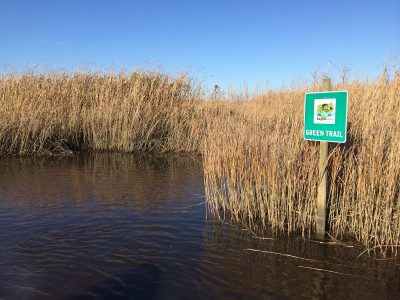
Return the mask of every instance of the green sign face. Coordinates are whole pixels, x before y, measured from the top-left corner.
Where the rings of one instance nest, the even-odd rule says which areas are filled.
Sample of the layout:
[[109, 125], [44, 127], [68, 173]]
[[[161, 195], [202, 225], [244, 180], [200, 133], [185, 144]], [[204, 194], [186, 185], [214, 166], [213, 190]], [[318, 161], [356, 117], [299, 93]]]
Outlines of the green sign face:
[[347, 122], [347, 111], [348, 95], [347, 91], [328, 91], [330, 92], [307, 93], [305, 94], [304, 117], [304, 138], [307, 140], [324, 141], [342, 143], [346, 142]]

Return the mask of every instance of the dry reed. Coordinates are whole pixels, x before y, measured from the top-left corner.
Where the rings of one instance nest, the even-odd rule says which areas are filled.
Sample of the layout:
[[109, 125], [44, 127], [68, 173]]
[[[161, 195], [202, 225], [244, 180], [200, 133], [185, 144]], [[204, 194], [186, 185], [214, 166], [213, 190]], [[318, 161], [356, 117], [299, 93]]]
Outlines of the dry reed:
[[[220, 126], [209, 132], [204, 143], [204, 160], [205, 182], [209, 210], [220, 219], [228, 218], [236, 222], [245, 222], [252, 228], [259, 229], [272, 228], [279, 231], [296, 232], [308, 237], [315, 231], [316, 221], [316, 200], [318, 172], [318, 143], [303, 140], [303, 115], [304, 91], [286, 92], [272, 92], [249, 102], [231, 103], [231, 109], [235, 112], [226, 119], [219, 119]], [[367, 84], [357, 83], [334, 87], [338, 90], [347, 89], [349, 94], [348, 141], [344, 144], [330, 144], [331, 155], [330, 159], [329, 220], [330, 233], [335, 237], [353, 236], [365, 246], [383, 254], [396, 253], [400, 242], [400, 195], [399, 191], [400, 167], [400, 81], [385, 84], [371, 83]]]
[[189, 127], [195, 114], [196, 108], [194, 102], [200, 90], [195, 88], [190, 79], [183, 75], [175, 78], [154, 72], [135, 71], [131, 74], [107, 75], [96, 73], [54, 74], [38, 74], [31, 72], [19, 76], [7, 75], [0, 78], [0, 155], [19, 155], [42, 154], [75, 150], [120, 151], [145, 151], [149, 150], [160, 151], [199, 151], [200, 143]]

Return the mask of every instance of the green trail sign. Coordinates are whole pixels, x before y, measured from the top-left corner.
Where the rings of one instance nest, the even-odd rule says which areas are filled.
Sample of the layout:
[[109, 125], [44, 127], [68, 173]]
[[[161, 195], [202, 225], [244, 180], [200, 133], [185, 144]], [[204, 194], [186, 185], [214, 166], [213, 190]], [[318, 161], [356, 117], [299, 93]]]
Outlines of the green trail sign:
[[347, 91], [328, 91], [330, 92], [307, 93], [305, 94], [304, 115], [304, 139], [309, 140], [332, 142], [342, 143], [346, 142], [347, 120], [347, 111], [348, 95]]

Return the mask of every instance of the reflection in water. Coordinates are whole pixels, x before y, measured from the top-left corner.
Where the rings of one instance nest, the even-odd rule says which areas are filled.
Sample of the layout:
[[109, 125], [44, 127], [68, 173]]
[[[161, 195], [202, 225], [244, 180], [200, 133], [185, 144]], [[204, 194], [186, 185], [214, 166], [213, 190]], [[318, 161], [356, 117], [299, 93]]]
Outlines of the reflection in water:
[[[95, 154], [88, 156], [81, 156], [66, 158], [33, 160], [23, 159], [7, 159], [0, 162], [1, 169], [0, 180], [2, 187], [2, 197], [15, 198], [7, 204], [18, 206], [20, 200], [35, 206], [40, 205], [53, 206], [58, 201], [64, 202], [67, 200], [75, 204], [81, 202], [85, 207], [88, 201], [103, 202], [109, 204], [112, 200], [116, 206], [125, 200], [134, 205], [135, 210], [145, 209], [160, 202], [178, 192], [183, 200], [191, 191], [191, 185], [185, 186], [184, 181], [194, 177], [201, 182], [201, 165], [192, 158], [180, 158], [172, 156], [161, 157], [121, 154]], [[180, 189], [175, 189], [178, 184]]]
[[[221, 226], [205, 220], [203, 176], [199, 159], [171, 155], [157, 156], [125, 154], [92, 154], [65, 158], [29, 159], [0, 159], [0, 299], [183, 299], [257, 298], [288, 299], [296, 298], [315, 299], [360, 298], [400, 298], [399, 269], [391, 263], [356, 258], [359, 252], [354, 249], [323, 245], [294, 238], [279, 237], [272, 241], [254, 239], [248, 231], [226, 225]], [[267, 253], [248, 251], [249, 248], [273, 252]]]
[[[305, 241], [301, 238], [282, 236], [275, 236], [273, 240], [263, 240], [257, 239], [245, 228], [234, 228], [228, 224], [220, 226], [209, 225], [206, 235], [209, 239], [205, 246], [203, 267], [208, 275], [218, 282], [219, 287], [218, 292], [220, 297], [227, 295], [234, 297], [239, 297], [245, 292], [250, 298], [305, 299], [399, 299], [400, 293], [400, 278], [399, 267], [391, 263], [363, 258], [356, 259], [361, 250], [335, 245], [323, 245], [313, 240]], [[253, 251], [261, 250], [266, 252]]]

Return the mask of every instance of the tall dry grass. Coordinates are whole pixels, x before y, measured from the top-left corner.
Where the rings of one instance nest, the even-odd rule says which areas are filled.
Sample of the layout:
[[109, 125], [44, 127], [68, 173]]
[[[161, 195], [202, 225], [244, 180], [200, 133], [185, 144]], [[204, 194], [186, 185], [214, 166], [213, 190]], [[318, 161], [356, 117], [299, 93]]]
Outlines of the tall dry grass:
[[[304, 91], [298, 90], [267, 93], [249, 101], [204, 101], [202, 91], [186, 76], [173, 77], [154, 72], [136, 71], [130, 74], [111, 75], [95, 73], [55, 74], [38, 74], [30, 71], [22, 75], [5, 75], [0, 78], [0, 155], [36, 155], [80, 150], [91, 151], [184, 151], [203, 155], [208, 210], [219, 218], [248, 223], [252, 228], [262, 230], [268, 227], [287, 232], [298, 232], [304, 236], [311, 236], [315, 230], [318, 157], [318, 143], [303, 140], [303, 111]], [[330, 234], [338, 238], [351, 235], [367, 247], [395, 253], [400, 243], [400, 189], [400, 79], [390, 82], [386, 80], [379, 83], [354, 83], [334, 88], [349, 90], [348, 141], [344, 144], [331, 144], [329, 176], [329, 218]]]
[[18, 76], [14, 75], [7, 75], [0, 78], [0, 155], [19, 155], [42, 154], [72, 150], [123, 151], [145, 151], [149, 150], [160, 151], [199, 151], [200, 141], [194, 131], [188, 126], [195, 125], [192, 121], [196, 111], [195, 99], [199, 97], [200, 90], [196, 88], [189, 78], [183, 75], [176, 77], [167, 76], [156, 72], [137, 71], [130, 74], [108, 75], [97, 73], [51, 74], [38, 74], [31, 72]]
[[[246, 223], [254, 229], [263, 229], [271, 227], [278, 231], [298, 232], [304, 236], [309, 236], [315, 231], [316, 221], [316, 200], [318, 173], [319, 143], [303, 140], [303, 115], [304, 91], [271, 92], [250, 102], [232, 103], [230, 108], [233, 112], [227, 119], [218, 119], [219, 125], [209, 132], [204, 143], [204, 160], [205, 182], [208, 206], [212, 213], [220, 218]], [[382, 84], [374, 83], [365, 84], [357, 83], [334, 87], [338, 90], [347, 89], [349, 94], [348, 141], [344, 144], [330, 144], [331, 154], [329, 172], [329, 220], [330, 234], [338, 238], [353, 236], [368, 248], [395, 253], [400, 244], [400, 194], [399, 190], [400, 170], [400, 81]]]

